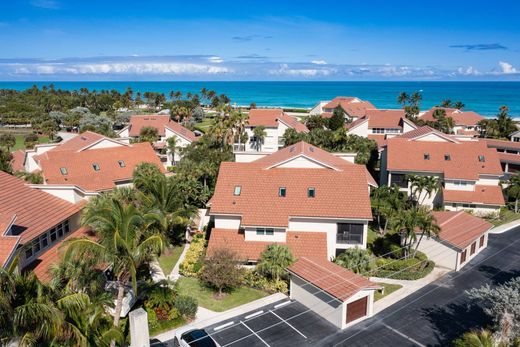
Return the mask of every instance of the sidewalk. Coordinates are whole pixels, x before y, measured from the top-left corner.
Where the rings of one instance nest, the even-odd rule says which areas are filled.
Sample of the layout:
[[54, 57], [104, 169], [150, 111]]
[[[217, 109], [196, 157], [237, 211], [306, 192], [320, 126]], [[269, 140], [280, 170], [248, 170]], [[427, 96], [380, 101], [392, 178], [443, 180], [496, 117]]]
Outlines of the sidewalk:
[[188, 248], [189, 250], [190, 245], [189, 243], [185, 243], [184, 248], [177, 262], [171, 272], [168, 276], [169, 279], [172, 280], [176, 281], [180, 276], [179, 272], [180, 264], [184, 261]]
[[372, 277], [369, 279], [373, 282], [379, 282], [403, 285], [400, 289], [379, 300], [374, 303], [374, 315], [401, 300], [434, 281], [440, 278], [452, 270], [441, 267], [435, 267], [430, 274], [423, 278], [418, 280], [401, 280], [382, 278]]
[[[279, 301], [289, 299], [285, 294], [276, 293], [271, 295], [248, 303], [223, 312], [216, 312], [203, 308], [199, 306], [196, 319], [188, 324], [194, 327], [201, 328], [218, 323], [248, 312]], [[154, 337], [163, 342], [173, 339], [175, 335], [175, 331], [178, 328], [164, 332]]]
[[515, 220], [511, 222], [492, 228], [489, 232], [491, 234], [500, 234], [515, 228], [516, 227], [520, 226], [520, 218], [519, 220]]

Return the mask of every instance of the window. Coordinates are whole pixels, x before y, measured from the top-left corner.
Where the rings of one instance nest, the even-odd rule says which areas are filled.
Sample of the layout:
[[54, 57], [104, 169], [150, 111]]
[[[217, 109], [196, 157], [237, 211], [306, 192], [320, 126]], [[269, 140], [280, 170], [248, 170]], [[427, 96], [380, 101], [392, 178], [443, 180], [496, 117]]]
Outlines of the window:
[[118, 163], [121, 168], [127, 167], [126, 166], [126, 165], [124, 161], [125, 160], [119, 160]]
[[95, 171], [99, 171], [100, 170], [100, 166], [96, 163], [93, 163], [92, 166]]
[[372, 133], [377, 134], [383, 134], [385, 129], [383, 128], [373, 128], [372, 131]]
[[484, 246], [485, 236], [486, 235], [484, 235], [480, 237], [479, 244], [479, 248], [480, 248]]
[[63, 228], [66, 234], [70, 232], [69, 222], [67, 219], [63, 224]]
[[430, 160], [430, 154], [428, 153], [424, 153], [423, 158], [424, 156], [424, 160]]
[[392, 172], [391, 177], [391, 185], [396, 185], [401, 188], [407, 188], [408, 186], [408, 181], [405, 174], [393, 174]]
[[473, 242], [470, 249], [470, 255], [473, 255], [475, 253], [476, 249], [476, 242]]
[[258, 235], [269, 236], [273, 236], [274, 234], [274, 229], [272, 228], [256, 228], [256, 234]]
[[279, 197], [285, 197], [286, 195], [286, 188], [284, 187], [280, 187], [279, 190]]
[[54, 229], [51, 229], [50, 233], [50, 237], [51, 241], [52, 242], [56, 241], [57, 238], [56, 229], [52, 228]]
[[236, 186], [234, 187], [234, 191], [233, 195], [238, 196], [240, 196], [241, 192], [241, 186]]
[[476, 208], [476, 205], [474, 204], [462, 204], [462, 208], [465, 208], [472, 209]]
[[465, 186], [469, 183], [466, 181], [456, 180], [452, 182], [454, 183], [453, 184], [457, 186]]
[[25, 256], [27, 260], [28, 259], [31, 258], [33, 254], [32, 249], [32, 247], [28, 247], [25, 252]]
[[460, 262], [461, 264], [465, 262], [466, 261], [467, 251], [465, 250], [461, 253]]
[[45, 234], [41, 236], [41, 241], [43, 249], [44, 248], [48, 246], [48, 236], [49, 235]]
[[315, 188], [311, 187], [309, 188], [308, 189], [307, 196], [310, 198], [314, 198], [315, 196]]
[[61, 166], [60, 171], [62, 175], [67, 175], [68, 173], [67, 168], [63, 167], [62, 168]]
[[450, 161], [451, 159], [451, 155], [449, 154], [445, 154], [444, 157], [445, 162], [446, 161]]
[[40, 250], [40, 244], [39, 239], [37, 239], [33, 241], [32, 245], [33, 249], [33, 253], [35, 254], [39, 252]]
[[485, 162], [485, 156], [481, 155], [478, 156], [479, 162]]
[[59, 238], [63, 237], [63, 230], [62, 225], [59, 225], [57, 228], [57, 233]]
[[342, 244], [363, 244], [363, 238], [364, 228], [363, 224], [347, 223], [338, 223], [337, 228], [337, 235], [336, 242]]

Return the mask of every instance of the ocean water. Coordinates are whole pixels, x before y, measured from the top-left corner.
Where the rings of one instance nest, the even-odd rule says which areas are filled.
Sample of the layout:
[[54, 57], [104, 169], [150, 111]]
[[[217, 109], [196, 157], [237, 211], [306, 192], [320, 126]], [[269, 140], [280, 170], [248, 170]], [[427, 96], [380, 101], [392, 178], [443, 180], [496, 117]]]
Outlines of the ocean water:
[[[91, 90], [114, 89], [124, 92], [129, 85], [136, 92], [154, 91], [164, 93], [168, 95], [171, 90], [186, 92], [197, 93], [204, 87], [227, 95], [236, 105], [248, 105], [253, 101], [259, 106], [279, 106], [305, 108], [310, 108], [321, 100], [329, 100], [336, 96], [354, 96], [371, 101], [377, 108], [399, 108], [396, 99], [398, 94], [403, 91], [410, 93], [414, 91], [421, 91], [423, 98], [420, 109], [426, 109], [439, 104], [443, 100], [461, 101], [466, 105], [465, 110], [472, 110], [489, 117], [496, 115], [501, 105], [508, 105], [512, 117], [520, 117], [520, 82], [434, 82], [428, 81], [406, 82], [266, 82], [225, 82], [205, 81], [189, 82], [131, 82], [108, 82], [77, 81], [73, 82], [53, 82], [57, 88], [72, 90], [85, 87]], [[6, 88], [19, 90], [28, 88], [35, 84], [39, 86], [47, 85], [52, 82], [0, 82], [0, 89]]]

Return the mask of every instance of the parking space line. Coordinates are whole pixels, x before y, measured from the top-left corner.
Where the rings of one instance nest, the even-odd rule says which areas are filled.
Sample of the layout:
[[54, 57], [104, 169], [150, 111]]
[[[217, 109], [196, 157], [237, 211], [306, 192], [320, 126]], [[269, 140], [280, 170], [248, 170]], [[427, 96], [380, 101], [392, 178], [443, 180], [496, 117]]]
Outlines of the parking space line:
[[247, 325], [243, 322], [241, 321], [239, 322], [243, 325], [250, 331], [259, 339], [267, 346], [270, 347], [270, 345], [266, 342], [255, 332]]
[[274, 308], [276, 309], [278, 308], [289, 304], [293, 302], [291, 301], [285, 301], [285, 302], [275, 305]]
[[230, 326], [234, 324], [234, 322], [232, 321], [229, 322], [224, 324], [216, 327], [212, 330], [217, 331]]
[[290, 327], [306, 339], [308, 338], [301, 332], [288, 322], [284, 319], [271, 310], [269, 310], [271, 313], [281, 320]]
[[263, 314], [263, 312], [265, 311], [262, 310], [258, 311], [249, 315], [245, 316], [244, 318], [247, 320], [253, 317], [257, 316], [261, 314]]
[[384, 323], [381, 324], [393, 332], [408, 340], [421, 347], [426, 347], [425, 345], [420, 343], [412, 338], [399, 331]]

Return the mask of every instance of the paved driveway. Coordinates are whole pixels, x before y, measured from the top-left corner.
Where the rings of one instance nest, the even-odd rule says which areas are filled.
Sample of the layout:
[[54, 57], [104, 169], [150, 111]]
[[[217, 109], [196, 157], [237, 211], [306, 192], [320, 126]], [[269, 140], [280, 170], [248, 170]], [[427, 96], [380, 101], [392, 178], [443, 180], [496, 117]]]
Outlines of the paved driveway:
[[479, 308], [472, 306], [465, 291], [472, 288], [478, 288], [487, 283], [492, 285], [500, 284], [520, 275], [520, 228], [516, 228], [503, 234], [490, 236], [488, 247], [478, 255], [458, 273], [452, 272], [388, 308], [371, 318], [345, 331], [331, 335], [319, 343], [325, 346], [446, 346], [455, 338], [467, 331], [485, 324], [489, 321], [486, 315]]

